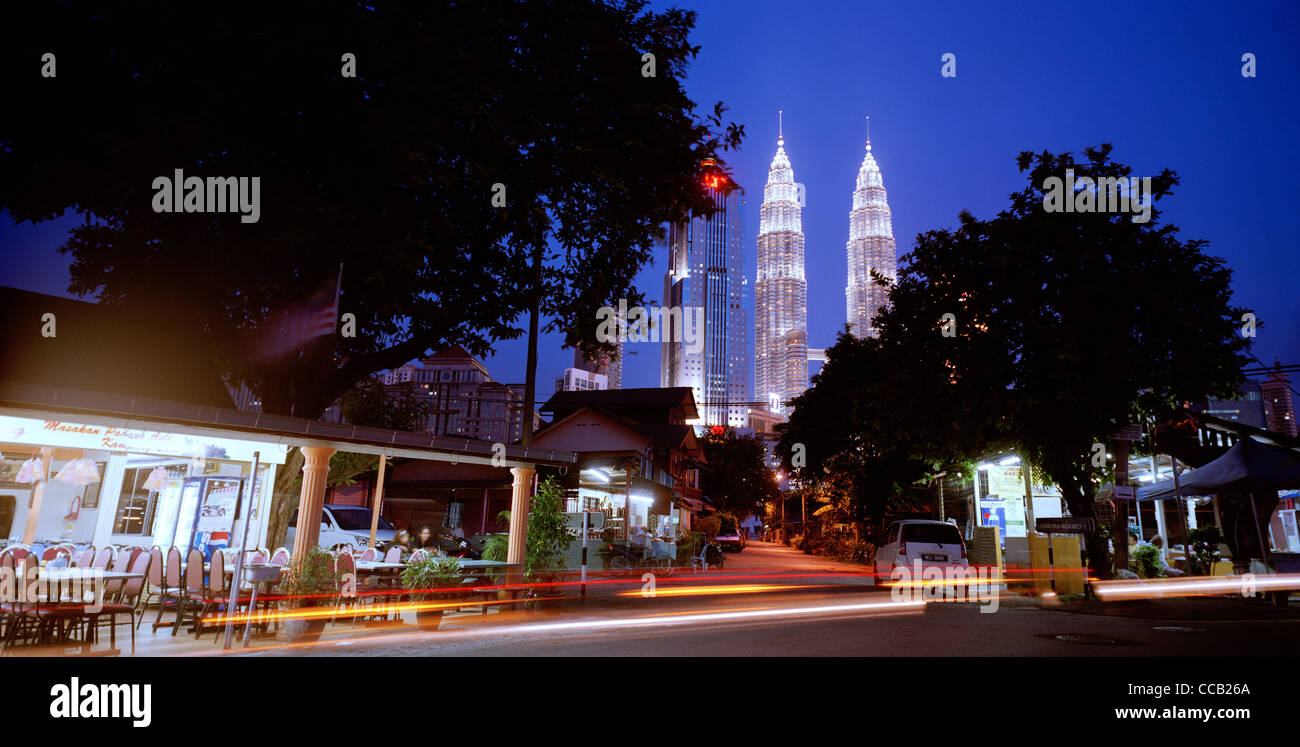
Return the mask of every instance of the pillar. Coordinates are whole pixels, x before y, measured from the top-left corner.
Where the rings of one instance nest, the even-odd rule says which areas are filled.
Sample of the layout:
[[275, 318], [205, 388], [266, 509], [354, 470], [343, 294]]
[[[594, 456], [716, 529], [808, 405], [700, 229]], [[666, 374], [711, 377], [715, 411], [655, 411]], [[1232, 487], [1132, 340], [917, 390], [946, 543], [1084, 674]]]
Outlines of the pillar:
[[523, 565], [526, 558], [526, 539], [532, 480], [535, 470], [531, 468], [510, 468], [513, 477], [512, 490], [512, 499], [508, 540], [507, 563]]
[[315, 547], [318, 542], [330, 457], [335, 453], [335, 449], [327, 447], [301, 447], [305, 460], [302, 469], [303, 475], [294, 541], [293, 556], [295, 560], [302, 558], [310, 548]]
[[[42, 506], [46, 482], [50, 479], [52, 471], [53, 447], [42, 447], [37, 455], [41, 462], [42, 470], [37, 480], [33, 485], [33, 493], [30, 507], [27, 514], [22, 540], [22, 544], [29, 546], [34, 542], [38, 519]], [[106, 498], [101, 497], [101, 504]]]

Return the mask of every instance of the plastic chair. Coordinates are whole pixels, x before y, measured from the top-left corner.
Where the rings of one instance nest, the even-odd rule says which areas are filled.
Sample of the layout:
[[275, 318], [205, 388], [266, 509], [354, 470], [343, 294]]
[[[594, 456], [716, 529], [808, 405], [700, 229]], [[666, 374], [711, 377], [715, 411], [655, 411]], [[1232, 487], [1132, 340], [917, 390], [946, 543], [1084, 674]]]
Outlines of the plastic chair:
[[176, 627], [180, 625], [180, 614], [182, 607], [182, 602], [185, 592], [182, 586], [182, 576], [181, 557], [179, 549], [174, 546], [168, 550], [164, 572], [161, 597], [158, 615], [153, 626], [154, 633], [161, 623], [161, 617], [166, 606], [167, 600], [173, 600], [177, 611]]
[[191, 550], [187, 557], [184, 575], [184, 588], [179, 590], [177, 596], [178, 606], [176, 623], [172, 631], [172, 637], [176, 635], [177, 630], [182, 626], [186, 609], [193, 608], [196, 633], [199, 626], [198, 614], [198, 608], [203, 604], [206, 597], [206, 591], [204, 579], [203, 554], [200, 550]]
[[394, 546], [388, 550], [384, 557], [384, 563], [396, 563], [401, 562], [401, 547]]
[[135, 618], [138, 610], [142, 621], [144, 612], [141, 601], [145, 587], [146, 579], [152, 578], [155, 558], [161, 561], [161, 550], [155, 546], [153, 553], [137, 555], [130, 568], [130, 572], [142, 574], [141, 577], [126, 580], [122, 587], [119, 601], [103, 604], [99, 614], [109, 616], [110, 646], [115, 649], [115, 634], [118, 616], [126, 614], [131, 637], [132, 653], [135, 653], [135, 632], [138, 626]]
[[98, 568], [103, 570], [107, 569], [112, 559], [116, 554], [112, 547], [106, 546], [96, 554], [92, 563], [92, 567]]
[[290, 551], [284, 547], [278, 547], [272, 555], [269, 562], [271, 565], [284, 566], [289, 564], [291, 559]]

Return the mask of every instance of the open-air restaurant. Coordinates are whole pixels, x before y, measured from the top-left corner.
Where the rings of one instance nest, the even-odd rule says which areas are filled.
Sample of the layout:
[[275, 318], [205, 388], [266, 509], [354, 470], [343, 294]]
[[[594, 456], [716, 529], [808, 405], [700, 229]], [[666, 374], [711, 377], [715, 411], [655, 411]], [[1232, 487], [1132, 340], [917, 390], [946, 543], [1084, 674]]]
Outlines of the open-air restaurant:
[[[527, 510], [513, 512], [504, 561], [449, 557], [439, 548], [410, 547], [376, 540], [383, 486], [374, 494], [369, 541], [323, 547], [318, 522], [300, 520], [284, 546], [267, 547], [274, 522], [272, 487], [295, 445], [302, 453], [295, 517], [321, 515], [330, 458], [337, 450], [376, 455], [381, 466], [391, 457], [494, 465], [491, 444], [199, 407], [178, 413], [172, 403], [89, 393], [72, 408], [68, 391], [5, 385], [0, 392], [0, 647], [6, 654], [71, 650], [118, 653], [117, 636], [125, 635], [134, 653], [137, 635], [151, 635], [151, 652], [165, 640], [209, 640], [227, 647], [277, 640], [314, 642], [326, 625], [417, 623], [421, 629], [436, 628], [443, 614], [459, 612], [480, 615], [516, 604]], [[573, 454], [510, 447], [506, 458], [514, 479], [512, 507], [524, 506], [535, 489], [535, 466], [572, 464]]]

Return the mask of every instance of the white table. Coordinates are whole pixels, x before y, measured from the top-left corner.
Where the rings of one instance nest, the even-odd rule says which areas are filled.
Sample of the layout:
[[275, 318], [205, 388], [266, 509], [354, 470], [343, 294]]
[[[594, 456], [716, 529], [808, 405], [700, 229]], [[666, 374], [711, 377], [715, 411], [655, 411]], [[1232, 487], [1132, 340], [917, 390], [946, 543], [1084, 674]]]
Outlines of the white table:
[[370, 561], [359, 561], [355, 561], [355, 566], [358, 571], [384, 571], [399, 570], [405, 567], [406, 563], [398, 562]]

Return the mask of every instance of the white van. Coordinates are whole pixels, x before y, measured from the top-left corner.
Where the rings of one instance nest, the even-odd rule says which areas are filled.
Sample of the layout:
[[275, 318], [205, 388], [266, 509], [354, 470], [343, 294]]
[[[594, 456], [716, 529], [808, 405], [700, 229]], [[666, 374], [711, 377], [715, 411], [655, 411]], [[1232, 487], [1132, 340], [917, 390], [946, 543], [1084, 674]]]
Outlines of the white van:
[[952, 524], [929, 520], [900, 520], [892, 523], [889, 527], [883, 543], [876, 552], [874, 564], [877, 585], [884, 585], [890, 580], [894, 567], [905, 567], [911, 571], [915, 568], [915, 562], [920, 561], [922, 569], [936, 567], [943, 569], [955, 567], [965, 568], [969, 566], [966, 546], [958, 528]]
[[[366, 506], [327, 504], [322, 509], [320, 533], [317, 546], [326, 549], [332, 549], [338, 545], [348, 544], [360, 548], [368, 546], [372, 516], [371, 509]], [[381, 517], [376, 532], [376, 546], [381, 545], [395, 538], [396, 530], [392, 525]], [[286, 538], [286, 546], [293, 547], [298, 512], [295, 510], [289, 521]]]

